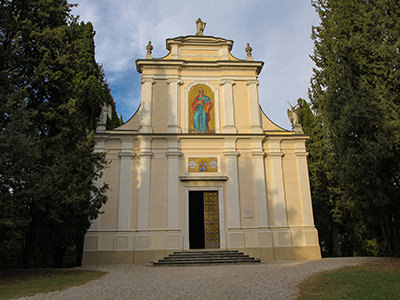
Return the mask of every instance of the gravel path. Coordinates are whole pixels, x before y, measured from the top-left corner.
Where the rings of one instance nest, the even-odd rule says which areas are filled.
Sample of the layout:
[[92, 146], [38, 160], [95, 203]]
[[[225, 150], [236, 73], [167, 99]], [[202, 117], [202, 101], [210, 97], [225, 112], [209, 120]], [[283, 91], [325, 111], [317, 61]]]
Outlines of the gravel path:
[[92, 281], [84, 285], [60, 291], [20, 298], [26, 300], [106, 300], [158, 299], [167, 300], [194, 299], [198, 300], [203, 299], [211, 300], [222, 299], [266, 299], [270, 300], [277, 299], [294, 299], [297, 292], [297, 285], [311, 274], [340, 267], [360, 264], [374, 258], [329, 258], [321, 260], [308, 261], [271, 262], [254, 265], [231, 265], [180, 267], [151, 267], [132, 265], [97, 266], [86, 269], [104, 270], [109, 273], [102, 278]]

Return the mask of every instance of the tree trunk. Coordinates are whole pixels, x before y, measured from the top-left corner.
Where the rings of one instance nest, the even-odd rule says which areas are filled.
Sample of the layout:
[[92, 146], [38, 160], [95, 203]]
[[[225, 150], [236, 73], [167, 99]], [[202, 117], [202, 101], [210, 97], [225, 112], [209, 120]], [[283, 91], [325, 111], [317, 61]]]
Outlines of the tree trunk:
[[27, 231], [25, 234], [25, 239], [23, 244], [22, 257], [22, 267], [25, 268], [31, 268], [33, 265], [33, 256], [34, 232], [34, 228], [33, 222], [31, 222]]
[[82, 262], [83, 251], [84, 245], [84, 234], [77, 234], [77, 236], [75, 242], [75, 260], [76, 266], [81, 266]]
[[65, 255], [66, 251], [65, 247], [61, 246], [55, 246], [53, 252], [53, 267], [58, 268], [62, 268], [63, 266], [63, 259]]
[[339, 228], [338, 224], [334, 222], [333, 225], [332, 231], [332, 235], [331, 242], [332, 240], [331, 247], [331, 256], [336, 257], [342, 256], [341, 255], [339, 241]]

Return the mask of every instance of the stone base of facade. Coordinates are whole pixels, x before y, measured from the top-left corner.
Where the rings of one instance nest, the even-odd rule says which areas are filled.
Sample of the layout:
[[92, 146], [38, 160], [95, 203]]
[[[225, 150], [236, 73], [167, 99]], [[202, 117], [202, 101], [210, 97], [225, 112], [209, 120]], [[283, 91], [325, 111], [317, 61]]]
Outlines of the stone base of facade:
[[133, 263], [140, 265], [145, 265], [150, 263], [154, 261], [157, 261], [167, 256], [177, 250], [139, 250], [135, 251], [135, 262]]
[[163, 258], [177, 250], [148, 250], [144, 251], [84, 251], [82, 259], [82, 265], [101, 265], [124, 264], [132, 264], [145, 265]]
[[[182, 233], [178, 231], [170, 231], [166, 232], [154, 231], [136, 233], [130, 232], [126, 233], [116, 232], [88, 232], [85, 238], [85, 249], [83, 253], [83, 265], [129, 264], [135, 264], [144, 265], [163, 258], [176, 251], [188, 251], [181, 237]], [[226, 249], [230, 250], [233, 249], [238, 250], [253, 257], [259, 258], [265, 262], [280, 260], [309, 260], [320, 259], [321, 257], [317, 230], [313, 227], [296, 227], [294, 228], [252, 229], [240, 230], [228, 230], [224, 237], [225, 242], [221, 244], [221, 250]]]
[[[122, 264], [130, 264], [145, 265], [163, 258], [178, 250], [146, 250], [142, 251], [85, 251], [83, 254], [82, 265], [99, 265]], [[321, 255], [319, 246], [305, 246], [301, 247], [292, 247], [258, 248], [250, 248], [234, 249], [254, 257], [259, 258], [264, 262], [267, 262], [281, 260], [314, 260], [321, 259]]]
[[84, 251], [82, 258], [82, 265], [101, 265], [122, 264], [134, 264], [134, 251]]
[[321, 255], [320, 248], [319, 246], [306, 246], [304, 247], [286, 247], [274, 248], [274, 260], [314, 260], [321, 259]]
[[259, 258], [264, 262], [276, 261], [283, 260], [316, 260], [321, 259], [320, 246], [303, 246], [299, 247], [291, 247], [257, 248], [252, 248], [236, 249], [247, 254], [254, 257]]

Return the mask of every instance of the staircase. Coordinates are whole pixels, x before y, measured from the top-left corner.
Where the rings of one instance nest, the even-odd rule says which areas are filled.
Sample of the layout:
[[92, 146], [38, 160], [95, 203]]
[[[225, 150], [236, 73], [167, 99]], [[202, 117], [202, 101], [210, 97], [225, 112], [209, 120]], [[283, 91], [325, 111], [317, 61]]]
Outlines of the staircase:
[[224, 264], [241, 264], [260, 263], [261, 259], [250, 257], [236, 250], [195, 250], [192, 251], [175, 252], [157, 262], [153, 262], [153, 266], [178, 266], [201, 265]]

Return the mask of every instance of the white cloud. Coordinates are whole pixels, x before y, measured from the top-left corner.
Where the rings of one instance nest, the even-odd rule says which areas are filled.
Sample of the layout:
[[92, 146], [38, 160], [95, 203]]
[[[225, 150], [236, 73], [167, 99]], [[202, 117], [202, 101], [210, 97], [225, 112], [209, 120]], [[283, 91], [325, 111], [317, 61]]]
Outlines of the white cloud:
[[147, 43], [150, 39], [154, 47], [153, 57], [162, 57], [166, 55], [165, 40], [172, 37], [195, 34], [195, 20], [200, 17], [207, 22], [205, 34], [234, 40], [233, 55], [239, 58], [246, 58], [244, 49], [247, 41], [252, 45], [254, 58], [266, 62], [260, 77], [260, 101], [263, 109], [271, 119], [279, 125], [288, 128], [289, 122], [286, 115], [287, 101], [293, 103], [300, 97], [307, 98], [307, 90], [312, 72], [312, 63], [308, 56], [312, 51], [311, 24], [318, 24], [318, 17], [308, 1], [278, 0], [260, 0], [256, 1], [242, 0], [206, 0], [202, 1], [154, 0], [78, 0], [79, 7], [73, 10], [73, 14], [79, 14], [82, 20], [92, 22], [96, 31], [96, 58], [103, 66], [119, 110], [123, 109], [128, 111], [120, 111], [126, 119], [135, 112], [140, 96], [139, 83], [130, 82], [123, 76], [131, 76], [133, 81], [139, 77], [131, 75], [136, 71], [135, 60], [145, 56]]

